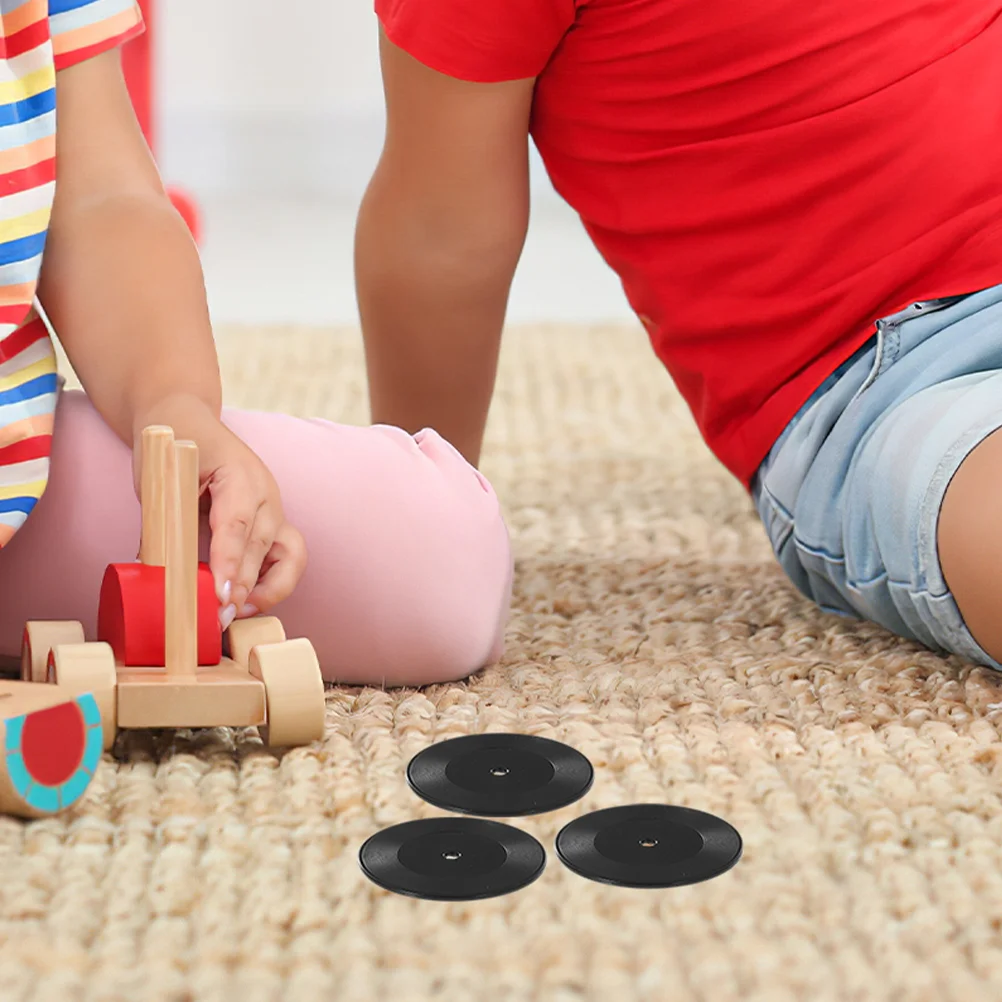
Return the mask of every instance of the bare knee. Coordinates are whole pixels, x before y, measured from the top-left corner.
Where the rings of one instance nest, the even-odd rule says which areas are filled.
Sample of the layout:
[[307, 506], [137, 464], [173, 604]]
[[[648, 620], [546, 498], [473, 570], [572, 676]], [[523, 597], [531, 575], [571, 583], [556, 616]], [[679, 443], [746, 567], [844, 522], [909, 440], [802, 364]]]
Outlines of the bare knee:
[[982, 648], [996, 661], [1002, 661], [1002, 622], [998, 584], [1002, 555], [1002, 432], [996, 432], [984, 440], [965, 460], [949, 485], [941, 510], [938, 527], [939, 557], [945, 580], [971, 633]]

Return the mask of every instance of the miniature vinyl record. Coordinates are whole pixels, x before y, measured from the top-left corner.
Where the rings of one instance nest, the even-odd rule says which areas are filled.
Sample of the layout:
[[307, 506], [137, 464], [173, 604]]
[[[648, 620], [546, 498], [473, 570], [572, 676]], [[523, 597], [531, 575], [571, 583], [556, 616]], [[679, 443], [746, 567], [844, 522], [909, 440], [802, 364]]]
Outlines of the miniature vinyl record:
[[581, 798], [592, 786], [594, 775], [592, 765], [580, 752], [559, 742], [539, 737], [508, 733], [469, 735], [448, 740], [429, 747], [414, 757], [407, 768], [408, 783], [418, 796], [439, 808], [461, 813], [498, 817], [512, 817], [536, 814], [561, 808]]
[[583, 877], [606, 883], [639, 888], [664, 888], [701, 882], [724, 873], [737, 863], [743, 853], [740, 834], [730, 824], [715, 816], [688, 808], [654, 804], [640, 804], [597, 811], [572, 821], [559, 832], [555, 845], [560, 859], [570, 869]]
[[408, 896], [442, 901], [483, 899], [514, 892], [534, 882], [544, 870], [546, 858], [542, 844], [526, 833], [498, 822], [469, 818], [442, 817], [401, 823], [371, 836], [361, 847], [359, 857], [362, 870], [371, 881], [389, 891]]

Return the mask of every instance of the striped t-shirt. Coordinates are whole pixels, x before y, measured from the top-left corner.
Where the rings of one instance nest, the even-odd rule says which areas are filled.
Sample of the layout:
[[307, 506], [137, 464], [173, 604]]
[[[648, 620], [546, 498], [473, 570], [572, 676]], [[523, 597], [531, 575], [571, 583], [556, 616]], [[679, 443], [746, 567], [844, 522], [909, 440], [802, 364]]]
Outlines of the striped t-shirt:
[[136, 0], [0, 0], [0, 549], [11, 539], [38, 501], [46, 486], [57, 389], [55, 356], [49, 333], [33, 307], [56, 183], [56, 101], [57, 71], [118, 45], [142, 31], [143, 21]]

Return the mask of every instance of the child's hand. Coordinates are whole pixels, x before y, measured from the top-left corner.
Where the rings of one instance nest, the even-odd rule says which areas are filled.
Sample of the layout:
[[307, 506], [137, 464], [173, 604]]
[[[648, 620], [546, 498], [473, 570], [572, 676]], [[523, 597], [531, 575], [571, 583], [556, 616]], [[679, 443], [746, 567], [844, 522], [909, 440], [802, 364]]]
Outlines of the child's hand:
[[[267, 611], [292, 594], [306, 566], [306, 545], [300, 533], [285, 519], [278, 485], [267, 467], [255, 453], [212, 414], [185, 409], [183, 415], [161, 413], [145, 418], [141, 424], [170, 424], [177, 438], [191, 440], [198, 444], [203, 511], [207, 506], [211, 536], [209, 561], [222, 607], [220, 617], [224, 630], [235, 619]], [[136, 464], [138, 476], [139, 441], [137, 437]]]
[[211, 532], [210, 563], [222, 608], [220, 616], [224, 630], [235, 617], [245, 617], [266, 611], [289, 596], [295, 588], [306, 566], [306, 548], [302, 536], [285, 518], [278, 486], [269, 470], [255, 453], [231, 432], [223, 427], [225, 433], [201, 463], [201, 481], [209, 506], [209, 523]]

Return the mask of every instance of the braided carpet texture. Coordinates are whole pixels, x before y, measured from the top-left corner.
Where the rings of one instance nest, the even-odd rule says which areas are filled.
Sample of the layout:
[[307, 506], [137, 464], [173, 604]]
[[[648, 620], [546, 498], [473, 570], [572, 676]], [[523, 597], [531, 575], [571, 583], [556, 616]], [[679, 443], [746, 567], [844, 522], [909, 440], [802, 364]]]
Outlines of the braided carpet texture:
[[[777, 570], [747, 497], [711, 459], [639, 329], [512, 329], [507, 339], [484, 469], [504, 497], [519, 563], [506, 660], [468, 682], [418, 691], [331, 690], [325, 742], [276, 757], [250, 732], [128, 736], [99, 773], [84, 804], [67, 815], [31, 824], [0, 819], [0, 1001], [5, 1002], [275, 1002], [279, 1000], [588, 1002], [977, 1002], [1002, 999], [1002, 695], [993, 673], [932, 655], [874, 628], [821, 615], [795, 593]], [[596, 765], [596, 783], [584, 801], [553, 814], [513, 821], [547, 846], [549, 865], [538, 882], [514, 895], [477, 903], [445, 904], [401, 898], [370, 885], [357, 866], [358, 845], [373, 832], [398, 822], [441, 814], [409, 793], [403, 772], [410, 757], [434, 741], [487, 730], [511, 730], [559, 739], [579, 748]], [[592, 883], [565, 870], [551, 849], [559, 827], [587, 810], [652, 800], [690, 806], [723, 816], [742, 832], [746, 855], [733, 871], [707, 883], [666, 891], [635, 891]], [[227, 330], [219, 334], [230, 403], [364, 423], [365, 395], [359, 341], [353, 331]]]

